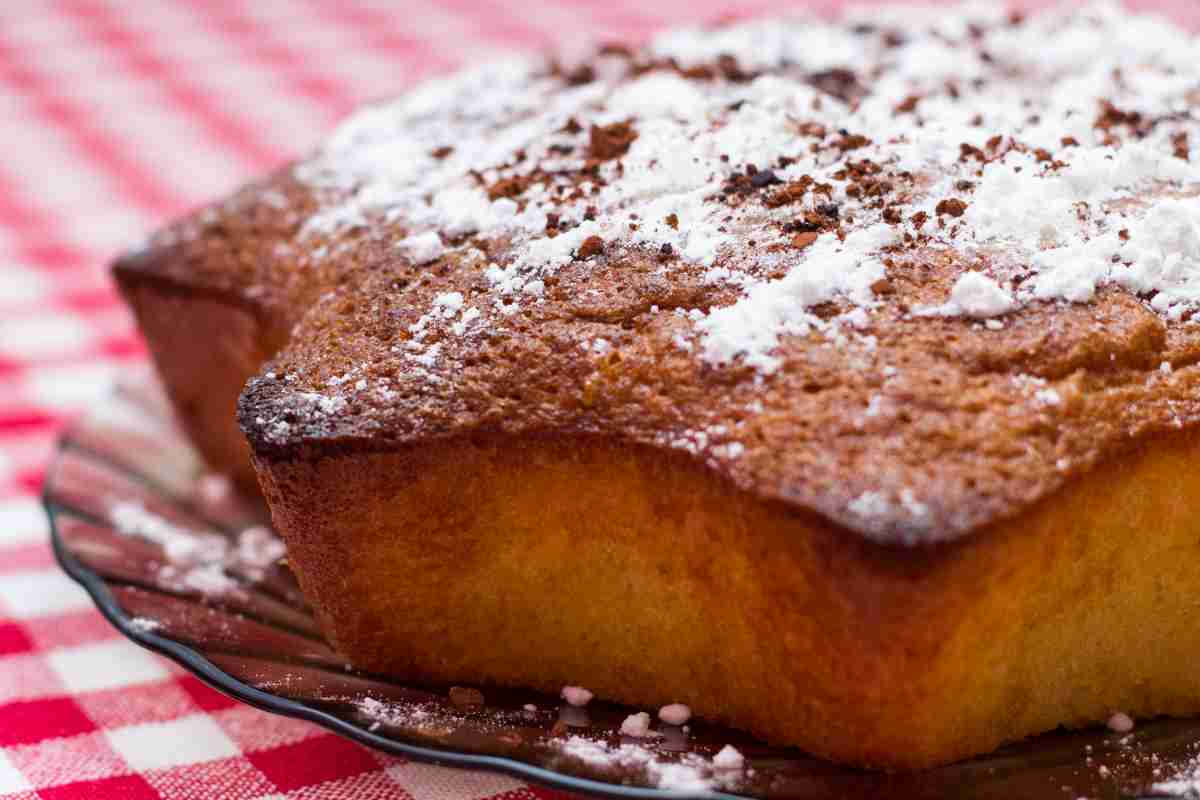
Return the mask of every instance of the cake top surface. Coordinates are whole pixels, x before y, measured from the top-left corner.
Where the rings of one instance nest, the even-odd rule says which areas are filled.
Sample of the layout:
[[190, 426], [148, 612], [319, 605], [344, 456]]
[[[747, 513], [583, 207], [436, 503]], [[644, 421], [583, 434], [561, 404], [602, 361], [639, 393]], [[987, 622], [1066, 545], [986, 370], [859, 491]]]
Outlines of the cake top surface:
[[1074, 476], [1140, 439], [1200, 420], [1200, 154], [1200, 40], [1160, 19], [1130, 14], [1114, 2], [1071, 6], [1023, 18], [983, 2], [949, 9], [878, 8], [832, 21], [772, 19], [667, 32], [639, 49], [608, 46], [585, 58], [512, 60], [455, 74], [354, 114], [313, 156], [240, 199], [166, 234], [156, 247], [194, 248], [212, 239], [211, 228], [253, 225], [254, 254], [237, 278], [218, 278], [264, 293], [307, 280], [324, 294], [296, 329], [291, 345], [246, 392], [242, 421], [257, 449], [280, 454], [307, 442], [406, 447], [460, 435], [593, 434], [686, 451], [749, 490], [811, 510], [875, 539], [912, 543], [950, 539], [1029, 506]]

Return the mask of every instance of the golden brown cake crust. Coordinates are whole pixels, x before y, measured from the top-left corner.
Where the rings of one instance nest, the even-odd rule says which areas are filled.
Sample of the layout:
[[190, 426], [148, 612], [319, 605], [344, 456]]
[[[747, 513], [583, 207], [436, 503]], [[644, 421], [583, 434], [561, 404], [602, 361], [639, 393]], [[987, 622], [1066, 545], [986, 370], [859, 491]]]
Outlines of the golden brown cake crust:
[[[422, 375], [396, 375], [392, 345], [411, 336], [408, 331], [439, 292], [470, 292], [482, 282], [479, 270], [450, 263], [423, 270], [388, 247], [404, 231], [392, 225], [343, 243], [344, 256], [310, 263], [308, 250], [296, 246], [297, 231], [314, 203], [310, 192], [285, 172], [177, 223], [114, 265], [114, 273], [132, 306], [142, 294], [152, 310], [176, 297], [227, 305], [234, 315], [250, 314], [267, 343], [243, 347], [245, 364], [231, 381], [214, 381], [211, 373], [187, 372], [205, 396], [227, 395], [211, 416], [229, 418], [233, 395], [290, 336], [322, 291], [345, 284], [312, 312], [276, 373], [304, 372], [313, 386], [355, 368], [394, 380], [401, 401], [387, 394], [384, 409], [363, 398], [364, 419], [297, 416], [299, 433], [353, 448], [376, 449], [436, 431], [438, 436], [487, 429], [500, 418], [503, 430], [604, 431], [636, 442], [696, 449], [743, 488], [819, 510], [852, 529], [864, 522], [843, 512], [848, 501], [878, 487], [864, 479], [876, 461], [896, 465], [891, 487], [924, 497], [927, 482], [949, 493], [929, 501], [933, 524], [955, 533], [1011, 513], [1060, 486], [1063, 479], [1120, 450], [1130, 438], [1195, 422], [1200, 409], [1194, 376], [1161, 373], [1163, 362], [1183, 368], [1200, 359], [1200, 326], [1169, 326], [1126, 292], [1109, 289], [1094, 306], [1034, 306], [1003, 331], [990, 331], [973, 320], [912, 318], [904, 310], [939, 301], [962, 265], [914, 253], [912, 273], [891, 275], [889, 310], [863, 332], [879, 340], [877, 360], [904, 372], [887, 380], [855, 368], [852, 357], [812, 336], [782, 343], [785, 368], [763, 388], [751, 370], [712, 370], [671, 345], [680, 320], [651, 316], [649, 309], [704, 308], [732, 302], [737, 292], [701, 285], [699, 270], [681, 263], [669, 282], [654, 274], [663, 257], [636, 252], [603, 254], [594, 265], [562, 272], [544, 307], [501, 322], [490, 347], [444, 337], [445, 353], [482, 393], [439, 408]], [[242, 446], [230, 462], [228, 452], [240, 433], [198, 433], [194, 436], [214, 464], [244, 470]], [[264, 385], [248, 399], [247, 431], [266, 451], [278, 446], [252, 423], [277, 393]], [[1064, 406], [1049, 407], [1035, 399], [1041, 384], [1024, 376], [1068, 387]], [[731, 418], [752, 416], [755, 400], [764, 404], [761, 419], [742, 431], [705, 432]], [[155, 358], [196, 364], [179, 345], [153, 347], [160, 337], [149, 336]], [[714, 456], [714, 445], [746, 447], [737, 463]], [[188, 332], [227, 327], [212, 317], [184, 325]], [[616, 345], [601, 358], [583, 351], [598, 338]], [[880, 528], [912, 522], [904, 514], [872, 520]], [[1020, 451], [1003, 453], [1003, 442], [1031, 433]], [[873, 397], [886, 398], [880, 413], [865, 416]], [[996, 419], [980, 420], [977, 409], [999, 409]], [[220, 439], [223, 453], [204, 446]]]
[[[644, 52], [609, 52], [575, 71], [534, 69], [465, 111], [454, 106], [455, 89], [363, 112], [297, 173], [316, 188], [319, 210], [305, 225], [313, 250], [347, 247], [362, 261], [298, 323], [291, 346], [246, 390], [240, 420], [256, 452], [272, 461], [315, 452], [377, 451], [474, 435], [595, 434], [620, 443], [684, 451], [753, 496], [789, 504], [876, 539], [914, 543], [954, 538], [1019, 513], [1145, 438], [1188, 428], [1200, 421], [1200, 326], [1192, 317], [1191, 285], [1138, 275], [1138, 247], [1181, 247], [1189, 264], [1200, 242], [1196, 220], [1168, 221], [1194, 212], [1198, 182], [1187, 145], [1192, 116], [1125, 112], [1106, 99], [1086, 108], [1090, 142], [1064, 136], [1051, 151], [1036, 145], [1040, 122], [1033, 116], [1019, 134], [990, 136], [987, 123], [931, 137], [953, 152], [941, 171], [915, 168], [905, 142], [922, 131], [898, 122], [942, 101], [972, 107], [957, 84], [915, 95], [875, 118], [865, 111], [895, 65], [887, 28], [863, 34], [859, 69], [809, 72], [788, 61], [755, 70], [727, 58], [690, 65]], [[983, 53], [978, 97], [1010, 89], [1057, 97], [1021, 70], [988, 54], [1025, 23], [1000, 18], [954, 45]], [[540, 123], [525, 146], [440, 184], [464, 150], [490, 155], [489, 142]], [[822, 115], [844, 100], [846, 126], [873, 118], [879, 130], [836, 129], [792, 114]], [[707, 148], [744, 152], [722, 130], [764, 138], [755, 164]], [[783, 133], [773, 132], [772, 104], [803, 90], [814, 96], [787, 114]], [[678, 130], [708, 171], [667, 164]], [[576, 109], [566, 122], [510, 109], [534, 101]], [[712, 123], [682, 121], [670, 92], [707, 107]], [[1053, 41], [1057, 27], [1090, 23], [1049, 17], [1032, 25], [1032, 41]], [[669, 169], [698, 182], [689, 195], [656, 181]], [[1098, 278], [1080, 267], [1105, 260], [1124, 270]], [[1027, 206], [1010, 215], [1003, 177]], [[1059, 97], [1044, 110], [1077, 118]], [[1039, 217], [1040, 191], [1059, 211]], [[1176, 239], [1154, 238], [1174, 223], [1184, 225]], [[597, 99], [570, 106], [569, 97], [595, 90]], [[444, 186], [440, 193], [411, 197], [417, 186]], [[1076, 187], [1110, 181], [1109, 195]], [[1200, 106], [1196, 91], [1170, 102]], [[970, 297], [971, 277], [990, 295]], [[665, 96], [647, 105], [641, 86]], [[683, 212], [648, 218], [675, 203]], [[877, 275], [864, 286], [845, 275]], [[748, 107], [763, 117], [744, 123]]]
[[[778, 349], [785, 366], [764, 382], [749, 368], [714, 369], [675, 347], [671, 339], [687, 322], [647, 309], [728, 304], [735, 295], [702, 287], [677, 274], [670, 283], [655, 279], [655, 259], [632, 253], [606, 255], [578, 279], [568, 267], [537, 308], [493, 322], [483, 342], [439, 336], [441, 362], [434, 372], [399, 370], [394, 350], [442, 291], [470, 295], [481, 276], [465, 268], [431, 269], [401, 294], [390, 290], [389, 263], [376, 264], [364, 287], [327, 297], [296, 329], [292, 347], [269, 368], [275, 377], [253, 379], [242, 401], [241, 420], [257, 453], [273, 461], [319, 452], [375, 451], [476, 434], [597, 434], [621, 442], [688, 451], [749, 493], [819, 513], [847, 528], [887, 538], [951, 537], [1019, 513], [1102, 461], [1117, 457], [1139, 440], [1193, 426], [1200, 417], [1200, 327], [1170, 326], [1125, 291], [1109, 290], [1089, 305], [1039, 305], [1017, 312], [1004, 330], [992, 331], [965, 319], [910, 318], [902, 309], [938, 299], [962, 267], [930, 258], [891, 279], [895, 290], [863, 331], [877, 340], [872, 360], [898, 369], [891, 378], [857, 365], [854, 351], [831, 346], [817, 335], [784, 339]], [[387, 393], [363, 393], [323, 414], [309, 392], [348, 372], [355, 380], [386, 381]], [[901, 506], [866, 519], [849, 511], [851, 501], [869, 491], [898, 496], [906, 490], [929, 511], [918, 521]], [[611, 342], [612, 350], [597, 355], [590, 347], [598, 338]], [[273, 435], [278, 420], [288, 423], [286, 436]], [[1051, 389], [1061, 402], [1045, 402]]]
[[189, 214], [151, 237], [144, 246], [127, 254], [115, 262], [112, 269], [121, 286], [136, 284], [152, 284], [205, 295], [256, 309], [268, 309], [293, 321], [320, 287], [334, 281], [338, 264], [331, 262], [322, 270], [303, 263], [303, 256], [288, 246], [314, 206], [310, 190], [294, 181], [288, 168], [266, 179], [249, 185], [222, 202]]
[[[342, 162], [322, 152], [163, 232], [146, 248], [115, 265], [122, 286], [153, 285], [222, 299], [247, 308], [275, 347], [285, 342], [296, 323], [293, 344], [246, 395], [242, 421], [253, 447], [282, 458], [301, 442], [370, 450], [468, 434], [594, 433], [622, 442], [681, 449], [761, 498], [817, 512], [849, 529], [887, 540], [931, 541], [961, 534], [1015, 514], [1141, 438], [1194, 425], [1200, 419], [1200, 328], [1189, 314], [1169, 319], [1149, 307], [1156, 292], [1100, 283], [1089, 303], [1026, 300], [993, 329], [975, 315], [930, 315], [950, 298], [966, 273], [1012, 274], [1013, 247], [969, 241], [959, 228], [985, 227], [972, 215], [990, 167], [1022, 156], [1067, 171], [1080, 143], [1064, 140], [1052, 153], [1012, 138], [963, 145], [955, 169], [968, 177], [947, 188], [926, 174], [877, 158], [872, 130], [836, 131], [797, 118], [791, 140], [764, 145], [758, 165], [727, 160], [707, 178], [706, 208], [726, 209], [734, 246], [698, 260], [680, 248], [648, 246], [636, 229], [663, 231], [680, 219], [629, 219], [630, 241], [592, 235], [538, 281], [537, 302], [518, 302], [497, 290], [497, 268], [511, 270], [528, 258], [530, 244], [498, 233], [438, 228], [433, 258], [413, 258], [404, 237], [430, 228], [415, 208], [355, 206], [363, 192], [380, 186], [338, 173]], [[549, 99], [598, 86], [667, 79], [717, 93], [757, 87], [762, 76], [795, 79], [814, 88], [813, 119], [822, 105], [848, 99], [852, 112], [903, 36], [886, 26], [856, 34], [861, 39], [858, 68], [801, 70], [797, 65], [740, 69], [735, 58], [681, 65], [680, 57], [610, 49], [595, 61], [570, 70], [560, 66], [516, 78], [496, 89], [498, 109], [452, 109], [426, 172], [446, 165], [481, 131], [513, 123], [504, 92], [543, 91]], [[747, 282], [778, 280], [830, 236], [846, 241], [876, 218], [895, 233], [877, 255], [887, 267], [865, 307], [861, 297], [835, 293], [812, 306], [810, 329], [790, 334], [785, 326], [770, 347], [771, 370], [756, 365], [750, 355], [713, 360], [695, 320], [732, 307], [746, 294]], [[533, 207], [539, 180], [560, 190], [561, 214], [547, 216], [546, 235], [564, 240], [588, 224], [592, 186], [622, 186], [656, 123], [653, 116], [604, 125], [573, 115], [540, 156], [541, 139], [518, 151], [514, 163], [469, 173], [493, 204], [508, 200], [523, 213]], [[1097, 139], [1116, 148], [1156, 137], [1185, 165], [1189, 156], [1187, 115], [1130, 114], [1107, 102], [1094, 113]], [[1155, 181], [1110, 205], [1137, 210], [1166, 196], [1195, 200], [1195, 185]], [[371, 150], [376, 123], [351, 123], [337, 153]], [[809, 153], [831, 177], [826, 189], [803, 177], [784, 180]], [[937, 92], [914, 95], [895, 107], [895, 119], [918, 114]], [[998, 19], [980, 24], [980, 43], [1023, 24]], [[983, 71], [981, 96], [1007, 76], [1003, 62]], [[744, 271], [742, 281], [714, 279], [714, 270]], [[602, 101], [579, 106], [605, 122]]]

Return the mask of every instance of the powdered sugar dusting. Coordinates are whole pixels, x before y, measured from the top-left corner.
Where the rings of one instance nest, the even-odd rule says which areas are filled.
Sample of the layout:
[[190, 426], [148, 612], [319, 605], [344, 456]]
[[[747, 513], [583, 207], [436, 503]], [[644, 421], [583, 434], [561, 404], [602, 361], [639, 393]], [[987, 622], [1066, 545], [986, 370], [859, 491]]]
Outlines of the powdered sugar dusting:
[[1200, 797], [1200, 757], [1193, 757], [1177, 774], [1167, 780], [1156, 782], [1151, 786], [1151, 791], [1157, 794], [1174, 797], [1178, 796], [1191, 798]]
[[892, 510], [892, 504], [883, 493], [875, 491], [869, 491], [861, 494], [849, 503], [848, 510], [853, 514], [866, 519], [888, 516]]
[[191, 567], [222, 560], [228, 551], [228, 542], [221, 536], [199, 532], [177, 526], [165, 518], [146, 509], [142, 503], [135, 501], [121, 501], [113, 504], [109, 511], [110, 520], [119, 534], [137, 537], [160, 546], [168, 563], [180, 567]]
[[870, 254], [892, 235], [887, 226], [879, 226], [848, 237], [843, 241], [828, 233], [808, 248], [810, 261], [806, 261], [803, 269], [795, 268], [780, 280], [755, 283], [741, 300], [729, 306], [713, 311], [696, 324], [704, 336], [705, 358], [715, 363], [727, 362], [739, 356], [764, 372], [773, 372], [780, 363], [771, 353], [781, 334], [804, 334], [814, 329], [825, 330], [835, 327], [813, 315], [810, 310], [813, 306], [839, 298], [852, 299], [865, 308], [872, 304], [871, 286], [885, 276], [884, 264]]
[[[1024, 25], [983, 27], [976, 45], [962, 40], [962, 22], [989, 14], [977, 4], [956, 14], [938, 11], [938, 21], [926, 31], [920, 21], [903, 27], [912, 34], [895, 56], [901, 67], [884, 75], [856, 108], [834, 108], [829, 126], [870, 133], [874, 142], [855, 151], [857, 156], [938, 177], [913, 207], [938, 223], [936, 232], [919, 225], [927, 236], [924, 246], [959, 249], [1002, 245], [1018, 256], [1009, 274], [964, 273], [943, 305], [923, 310], [930, 315], [996, 317], [1038, 300], [1089, 301], [1103, 284], [1118, 284], [1152, 298], [1154, 308], [1172, 319], [1200, 303], [1195, 277], [1200, 266], [1200, 205], [1195, 198], [1171, 199], [1159, 187], [1192, 185], [1200, 178], [1200, 171], [1181, 149], [1181, 128], [1198, 131], [1188, 96], [1200, 83], [1193, 39], [1152, 19], [1132, 16], [1113, 3], [1095, 3], [1080, 11], [1066, 8], [1040, 14]], [[714, 312], [704, 323], [707, 358], [720, 363], [738, 354], [767, 372], [779, 366], [768, 352], [779, 335], [805, 333], [813, 322], [802, 315], [804, 306], [841, 296], [870, 309], [870, 293], [854, 283], [855, 274], [877, 259], [883, 243], [866, 241], [840, 250], [841, 265], [814, 277], [812, 261], [828, 263], [829, 253], [814, 247], [801, 275], [755, 286], [735, 306]], [[1134, 140], [1113, 134], [1134, 112], [1147, 116], [1181, 111], [1178, 129], [1159, 128]], [[968, 77], [979, 81], [973, 88], [957, 87], [949, 94], [933, 84], [939, 79], [955, 86]], [[1121, 199], [1149, 194], [1148, 207], [1118, 206]], [[1163, 46], [1148, 50], [1136, 37], [1156, 34]], [[1109, 114], [1116, 123], [1097, 117], [1097, 109], [1137, 109]], [[1027, 281], [1017, 293], [1000, 283], [1015, 278]], [[989, 54], [986, 60], [963, 58], [970, 51]], [[1076, 44], [1107, 41], [1092, 51]], [[798, 281], [807, 286], [806, 295], [791, 290]], [[914, 113], [894, 113], [909, 102]], [[1131, 79], [1112, 81], [1127, 70]]]
[[[334, 237], [377, 220], [402, 220], [409, 231], [397, 249], [418, 265], [450, 253], [487, 259], [487, 294], [468, 311], [482, 322], [540, 301], [548, 279], [573, 260], [591, 263], [605, 247], [641, 248], [707, 267], [714, 281], [743, 288], [739, 301], [697, 314], [698, 356], [715, 365], [741, 361], [768, 375], [782, 366], [775, 352], [780, 337], [814, 334], [847, 343], [870, 318], [895, 255], [914, 247], [958, 257], [981, 248], [1003, 248], [1009, 257], [962, 273], [943, 302], [916, 313], [991, 319], [1038, 301], [1087, 302], [1104, 285], [1118, 285], [1145, 297], [1169, 320], [1200, 306], [1200, 203], [1182, 191], [1200, 182], [1200, 159], [1191, 158], [1200, 134], [1194, 111], [1200, 78], [1195, 39], [1161, 21], [1104, 1], [1046, 11], [1014, 24], [997, 5], [976, 3], [953, 8], [854, 12], [844, 21], [759, 20], [712, 29], [690, 28], [663, 33], [632, 59], [604, 55], [589, 62], [586, 80], [566, 81], [540, 60], [508, 61], [433, 81], [390, 103], [365, 108], [341, 126], [316, 157], [295, 170], [324, 200], [305, 230]], [[440, 356], [436, 346], [415, 345], [411, 368], [430, 371]], [[858, 308], [858, 313], [830, 321], [812, 309], [835, 300]], [[857, 22], [903, 27], [902, 39], [864, 33]], [[504, 250], [474, 251], [479, 239], [507, 242]], [[652, 67], [631, 72], [630, 62]]]
[[270, 530], [261, 526], [252, 526], [241, 531], [238, 536], [233, 556], [235, 562], [245, 574], [255, 580], [259, 580], [265, 575], [265, 570], [279, 561], [286, 553], [286, 545]]
[[739, 762], [725, 751], [738, 752], [729, 746], [718, 753], [718, 759], [708, 759], [695, 753], [687, 753], [676, 759], [670, 759], [641, 744], [627, 743], [617, 745], [573, 735], [558, 745], [562, 754], [594, 768], [641, 772], [650, 785], [660, 789], [685, 792], [705, 792], [736, 787], [742, 776], [744, 760]]
[[880, 520], [897, 518], [905, 519], [907, 524], [903, 529], [895, 534], [895, 538], [906, 544], [913, 544], [921, 539], [933, 535], [936, 539], [936, 533], [927, 530], [930, 509], [927, 504], [919, 499], [912, 489], [905, 487], [894, 495], [881, 491], [866, 491], [851, 500], [847, 505], [847, 510], [865, 524], [869, 526]]
[[[912, 542], [954, 538], [1057, 488], [1057, 482], [1095, 466], [1119, 434], [1194, 423], [1198, 412], [1183, 394], [1193, 368], [1176, 331], [1199, 306], [1200, 74], [1194, 37], [1151, 18], [1098, 1], [1019, 18], [990, 3], [928, 9], [881, 10], [840, 20], [764, 20], [666, 33], [641, 50], [608, 50], [568, 70], [532, 59], [452, 75], [355, 115], [294, 176], [310, 189], [316, 209], [303, 232], [312, 251], [335, 254], [367, 233], [377, 240], [354, 256], [386, 261], [330, 291], [306, 322], [315, 337], [282, 355], [300, 360], [256, 381], [244, 407], [256, 447], [287, 447], [305, 437], [394, 435], [407, 441], [482, 428], [520, 436], [536, 427], [621, 435], [692, 455], [746, 488], [809, 508], [875, 539]], [[1116, 383], [1156, 396], [1104, 436], [1075, 435], [1104, 417], [1085, 413], [1115, 394], [1083, 396], [1067, 378], [1018, 390], [1004, 382], [1019, 370], [1046, 374], [1108, 368]], [[1134, 337], [1162, 350], [1177, 372], [1150, 375], [1128, 355]], [[1061, 317], [1045, 345], [1035, 345], [1030, 320]], [[325, 324], [332, 317], [361, 323], [343, 345]], [[1005, 436], [1024, 437], [1027, 448], [989, 447]], [[937, 437], [942, 424], [970, 428], [965, 436]], [[1103, 321], [1131, 319], [1147, 311], [1140, 330]], [[1018, 430], [1021, 415], [1038, 415], [1040, 425]], [[337, 384], [323, 373], [336, 361]]]
[[[548, 738], [534, 737], [538, 758], [547, 758], [552, 768], [566, 758], [607, 780], [624, 783], [635, 782], [666, 790], [697, 792], [736, 789], [751, 773], [741, 753], [727, 745], [711, 758], [695, 752], [679, 752], [664, 746], [665, 740], [658, 737], [634, 741], [628, 739], [618, 744], [611, 743], [607, 736], [572, 734], [563, 737], [552, 731]], [[374, 732], [384, 725], [403, 728], [438, 740], [470, 728], [508, 731], [515, 725], [529, 725], [529, 716], [538, 714], [536, 706], [527, 704], [518, 712], [484, 708], [466, 711], [449, 707], [439, 699], [431, 696], [422, 700], [386, 701], [367, 696], [355, 702], [357, 708], [370, 722], [368, 728]]]
[[1010, 290], [1001, 286], [994, 280], [979, 272], [967, 272], [958, 278], [946, 303], [940, 306], [929, 309], [922, 309], [915, 312], [919, 315], [965, 316], [975, 318], [989, 318], [1007, 313], [1015, 309], [1017, 304]]
[[437, 233], [433, 231], [429, 231], [405, 238], [398, 243], [398, 249], [417, 264], [427, 264], [437, 259], [443, 254], [444, 250], [441, 240]]
[[282, 541], [269, 529], [259, 526], [246, 527], [232, 540], [220, 535], [181, 526], [149, 510], [139, 501], [126, 500], [113, 503], [109, 510], [109, 518], [117, 534], [136, 537], [161, 547], [165, 562], [159, 569], [159, 576], [163, 581], [207, 595], [220, 596], [239, 586], [235, 575], [252, 582], [262, 580], [269, 568], [285, 555], [286, 549]]

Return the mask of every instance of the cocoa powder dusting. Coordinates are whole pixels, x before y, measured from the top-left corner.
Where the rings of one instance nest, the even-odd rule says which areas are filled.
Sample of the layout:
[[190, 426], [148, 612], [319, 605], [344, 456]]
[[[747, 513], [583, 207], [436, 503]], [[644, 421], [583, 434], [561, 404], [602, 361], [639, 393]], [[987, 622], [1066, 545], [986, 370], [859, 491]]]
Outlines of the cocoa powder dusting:
[[629, 122], [619, 122], [604, 126], [593, 125], [590, 130], [589, 154], [595, 159], [606, 160], [618, 158], [626, 153], [632, 143], [637, 137], [637, 133]]
[[593, 235], [585, 239], [580, 245], [575, 256], [577, 260], [585, 260], [594, 256], [600, 255], [604, 250], [604, 241], [598, 236]]
[[962, 200], [955, 198], [941, 200], [936, 206], [935, 210], [938, 215], [948, 215], [955, 218], [961, 217], [969, 205]]

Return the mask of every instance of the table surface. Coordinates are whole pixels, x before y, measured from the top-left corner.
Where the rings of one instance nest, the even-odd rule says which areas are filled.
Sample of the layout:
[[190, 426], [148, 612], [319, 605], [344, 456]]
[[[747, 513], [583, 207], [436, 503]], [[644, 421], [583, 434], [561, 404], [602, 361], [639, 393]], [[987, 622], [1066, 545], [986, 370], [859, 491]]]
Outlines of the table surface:
[[[165, 660], [121, 639], [53, 562], [37, 497], [56, 434], [66, 420], [104, 397], [116, 375], [145, 367], [145, 349], [106, 277], [106, 262], [168, 219], [234, 189], [242, 181], [309, 149], [355, 105], [462, 63], [507, 51], [611, 36], [640, 37], [667, 24], [768, 11], [774, 4], [760, 0], [600, 0], [529, 3], [518, 0], [451, 0], [397, 4], [380, 0], [24, 0], [0, 5], [0, 402], [0, 798], [313, 798], [522, 798], [563, 796], [500, 776], [443, 769], [377, 754], [309, 725], [256, 711], [220, 696]], [[1200, 20], [1200, 4], [1192, 0], [1145, 0], [1136, 4]], [[840, 0], [811, 3], [826, 10]]]

